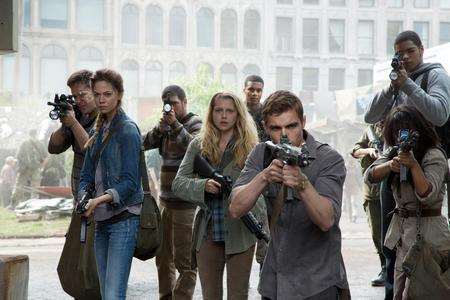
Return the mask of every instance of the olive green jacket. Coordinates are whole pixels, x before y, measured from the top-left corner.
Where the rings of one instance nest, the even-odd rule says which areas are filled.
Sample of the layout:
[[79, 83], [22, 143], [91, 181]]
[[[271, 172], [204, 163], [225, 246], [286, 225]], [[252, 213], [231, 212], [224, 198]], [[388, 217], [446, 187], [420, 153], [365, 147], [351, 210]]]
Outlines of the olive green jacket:
[[[197, 205], [200, 209], [196, 215], [193, 236], [193, 246], [197, 252], [206, 239], [208, 232], [208, 226], [211, 219], [211, 213], [205, 201], [205, 186], [207, 179], [199, 178], [193, 173], [194, 161], [195, 156], [201, 152], [201, 142], [200, 137], [196, 137], [189, 145], [172, 185], [172, 190], [176, 196], [186, 201]], [[224, 198], [224, 221], [226, 233], [225, 238], [225, 255], [240, 253], [244, 252], [256, 243], [257, 239], [245, 226], [243, 222], [239, 219], [234, 219], [230, 218], [228, 208], [230, 203], [228, 198]], [[240, 174], [241, 169], [230, 161], [228, 162], [223, 162], [224, 167], [223, 175], [229, 176], [235, 181]], [[252, 210], [257, 219], [261, 220], [261, 215], [265, 210], [265, 205], [263, 197], [260, 197]]]

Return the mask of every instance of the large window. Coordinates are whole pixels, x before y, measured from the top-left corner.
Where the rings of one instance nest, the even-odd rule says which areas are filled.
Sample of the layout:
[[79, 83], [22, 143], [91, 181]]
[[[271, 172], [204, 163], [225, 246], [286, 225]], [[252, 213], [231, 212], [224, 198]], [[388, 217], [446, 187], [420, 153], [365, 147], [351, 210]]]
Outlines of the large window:
[[369, 20], [364, 20], [366, 21], [359, 21], [358, 24], [358, 54], [361, 55], [369, 55], [373, 54], [374, 44], [374, 22]]
[[202, 47], [214, 47], [214, 32], [215, 28], [214, 19], [214, 14], [210, 9], [206, 8], [201, 8], [197, 14], [197, 46]]
[[77, 66], [80, 69], [86, 69], [94, 71], [103, 68], [105, 65], [102, 52], [99, 49], [91, 47], [88, 47], [84, 48], [79, 52]]
[[276, 17], [276, 43], [277, 41], [276, 47], [277, 51], [282, 52], [290, 52], [294, 51], [293, 30], [293, 19], [288, 17]]
[[20, 71], [20, 84], [19, 88], [20, 92], [24, 94], [28, 94], [30, 93], [31, 73], [31, 56], [30, 51], [27, 47], [23, 45], [22, 48], [21, 52]]
[[68, 9], [67, 0], [46, 0], [44, 1], [40, 1], [40, 23], [41, 27], [47, 28], [66, 29], [68, 22], [67, 23], [68, 17]]
[[430, 1], [428, 0], [414, 0], [414, 7], [417, 8], [429, 8], [430, 6]]
[[317, 19], [303, 19], [303, 52], [308, 53], [318, 53], [319, 51], [319, 20]]
[[181, 7], [175, 7], [171, 9], [170, 13], [169, 36], [169, 45], [174, 46], [186, 46], [186, 14], [185, 10]]
[[237, 70], [234, 64], [224, 64], [221, 68], [221, 80], [222, 84], [226, 87], [235, 88], [237, 85]]
[[303, 0], [303, 4], [310, 5], [317, 5], [319, 4], [319, 0]]
[[413, 24], [414, 30], [419, 36], [421, 39], [422, 43], [426, 49], [427, 48], [429, 47], [429, 22], [414, 22]]
[[303, 68], [302, 81], [302, 90], [305, 91], [317, 91], [319, 88], [319, 69], [317, 68]]
[[261, 75], [261, 71], [259, 67], [257, 65], [253, 64], [247, 64], [243, 69], [242, 71], [244, 78], [251, 75]]
[[201, 76], [204, 76], [208, 79], [206, 80], [213, 81], [214, 79], [214, 69], [212, 65], [208, 63], [200, 63], [198, 66], [197, 71]]
[[346, 5], [346, 1], [344, 0], [329, 0], [329, 5], [332, 6], [344, 6]]
[[277, 0], [277, 3], [280, 4], [293, 4], [293, 0]]
[[345, 20], [335, 19], [330, 19], [329, 22], [329, 52], [332, 53], [344, 53], [345, 51]]
[[358, 72], [358, 87], [369, 85], [371, 85], [373, 82], [373, 71], [370, 69], [359, 69]]
[[403, 6], [403, 0], [388, 0], [387, 2], [387, 6], [391, 8], [402, 8]]
[[290, 67], [277, 67], [276, 70], [276, 86], [277, 90], [292, 90], [292, 68]]
[[374, 7], [375, 3], [375, 0], [359, 0], [359, 6], [362, 7]]
[[104, 29], [104, 0], [77, 0], [76, 5], [76, 15], [77, 29], [81, 31], [92, 32], [102, 32]]
[[146, 10], [146, 44], [153, 45], [163, 45], [163, 13], [161, 8], [157, 6], [153, 5], [149, 5]]
[[14, 86], [14, 76], [15, 72], [16, 56], [15, 54], [9, 54], [7, 55], [3, 55], [2, 60], [2, 65], [3, 69], [2, 76], [2, 87], [4, 91], [9, 92], [13, 92]]
[[139, 40], [139, 9], [134, 5], [128, 4], [123, 7], [122, 12], [122, 43], [131, 44], [137, 44]]
[[150, 96], [159, 96], [161, 92], [162, 87], [163, 75], [162, 65], [159, 62], [155, 61], [151, 61], [146, 64], [145, 75], [145, 95]]
[[244, 48], [249, 49], [259, 49], [260, 45], [260, 17], [258, 12], [254, 10], [249, 10], [245, 12], [244, 21]]
[[440, 44], [449, 43], [450, 41], [450, 22], [440, 22], [440, 26], [439, 37]]
[[40, 61], [40, 89], [41, 95], [44, 95], [46, 97], [52, 97], [55, 93], [59, 93], [65, 91], [66, 87], [66, 81], [68, 73], [67, 54], [64, 48], [56, 45], [49, 45], [42, 49]]
[[401, 21], [388, 21], [387, 24], [387, 36], [386, 47], [387, 55], [393, 55], [395, 51], [394, 50], [394, 44], [396, 36], [403, 30], [403, 22]]
[[26, 27], [30, 27], [31, 23], [31, 7], [30, 0], [23, 0], [23, 26]]
[[221, 48], [237, 48], [237, 16], [235, 11], [230, 9], [222, 11], [221, 20]]
[[173, 83], [179, 81], [179, 80], [184, 78], [186, 74], [186, 69], [185, 65], [181, 62], [174, 62], [170, 65], [169, 70], [169, 79], [170, 83]]
[[331, 68], [329, 71], [329, 91], [341, 90], [345, 89], [345, 69], [341, 68]]
[[124, 60], [121, 65], [121, 70], [123, 79], [124, 89], [124, 94], [126, 98], [133, 98], [139, 96], [139, 66], [137, 62], [133, 60]]
[[450, 9], [450, 0], [440, 0], [440, 8], [449, 9]]

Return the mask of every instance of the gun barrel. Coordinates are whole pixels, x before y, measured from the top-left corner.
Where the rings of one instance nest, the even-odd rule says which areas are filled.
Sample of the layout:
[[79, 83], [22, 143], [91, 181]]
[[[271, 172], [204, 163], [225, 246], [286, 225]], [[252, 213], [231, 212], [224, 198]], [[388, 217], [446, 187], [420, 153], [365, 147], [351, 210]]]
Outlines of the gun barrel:
[[262, 239], [267, 243], [269, 243], [270, 238], [268, 234], [264, 231], [260, 222], [258, 222], [252, 212], [248, 212], [248, 213], [241, 217], [241, 219], [246, 227], [248, 228], [250, 232], [254, 234], [258, 239]]

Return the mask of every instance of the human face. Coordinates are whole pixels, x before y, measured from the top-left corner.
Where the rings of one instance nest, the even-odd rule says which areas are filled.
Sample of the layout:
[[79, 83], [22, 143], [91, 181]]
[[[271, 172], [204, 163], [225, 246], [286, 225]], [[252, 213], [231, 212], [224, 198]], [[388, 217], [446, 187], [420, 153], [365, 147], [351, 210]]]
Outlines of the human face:
[[71, 94], [74, 96], [76, 104], [79, 109], [82, 113], [83, 115], [92, 113], [92, 112], [96, 110], [96, 103], [95, 103], [92, 91], [89, 85], [80, 82], [74, 84], [70, 87], [71, 91]]
[[423, 56], [424, 50], [422, 46], [420, 47], [416, 46], [411, 40], [406, 40], [408, 41], [401, 42], [395, 45], [395, 51], [402, 56], [403, 65], [407, 72], [411, 72], [415, 70], [419, 64], [423, 63]]
[[109, 82], [105, 81], [97, 81], [94, 86], [94, 93], [95, 102], [100, 113], [105, 114], [108, 120], [110, 121], [116, 112], [117, 108], [119, 105], [122, 96]]
[[261, 97], [262, 97], [263, 87], [264, 87], [262, 83], [249, 81], [244, 89], [244, 93], [246, 98], [246, 102], [248, 106], [254, 106], [260, 103]]
[[268, 116], [266, 124], [264, 124], [266, 132], [274, 143], [279, 143], [281, 139], [282, 135], [286, 135], [291, 143], [295, 146], [301, 146], [303, 142], [303, 131], [306, 121], [305, 117], [300, 118], [296, 110], [291, 109], [278, 115], [273, 114]]
[[213, 125], [217, 128], [223, 133], [233, 130], [237, 120], [238, 113], [232, 99], [224, 98], [219, 98], [214, 99], [213, 116]]
[[182, 100], [179, 99], [177, 95], [171, 95], [170, 98], [170, 103], [177, 119], [179, 120], [184, 117], [187, 113], [187, 101], [186, 99]]

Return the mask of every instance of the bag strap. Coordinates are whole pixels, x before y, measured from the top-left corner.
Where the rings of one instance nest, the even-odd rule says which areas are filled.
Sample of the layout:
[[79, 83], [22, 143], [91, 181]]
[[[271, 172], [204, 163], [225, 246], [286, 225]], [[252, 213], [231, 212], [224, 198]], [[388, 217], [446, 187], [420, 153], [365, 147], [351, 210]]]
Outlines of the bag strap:
[[142, 148], [140, 152], [140, 167], [141, 179], [141, 183], [143, 188], [144, 194], [150, 192], [149, 180], [147, 171], [147, 167], [145, 161], [144, 149]]
[[121, 122], [109, 130], [109, 132], [107, 136], [102, 142], [100, 149], [95, 153], [93, 161], [94, 163], [94, 170], [96, 170], [99, 160], [100, 157], [105, 148], [109, 141], [113, 133], [114, 133], [119, 130], [122, 126], [123, 125]]
[[418, 198], [416, 196], [416, 241], [418, 241], [422, 240], [421, 229], [421, 216], [422, 206]]

